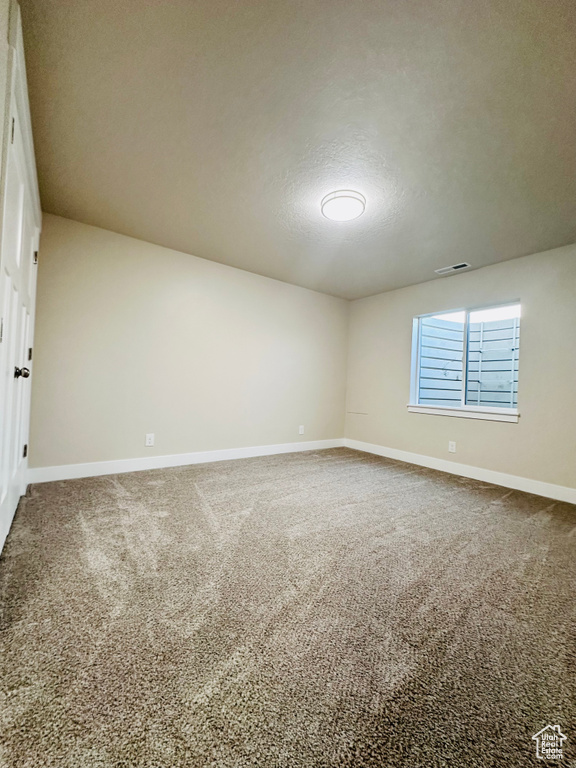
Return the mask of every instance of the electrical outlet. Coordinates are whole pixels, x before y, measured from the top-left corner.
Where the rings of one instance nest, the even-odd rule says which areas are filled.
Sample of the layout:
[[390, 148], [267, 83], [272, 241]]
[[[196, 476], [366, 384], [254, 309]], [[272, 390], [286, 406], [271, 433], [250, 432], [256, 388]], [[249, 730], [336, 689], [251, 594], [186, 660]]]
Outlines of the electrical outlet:
[[299, 428], [299, 434], [302, 435], [304, 434], [304, 425], [300, 425]]
[[147, 433], [145, 439], [145, 446], [148, 447], [153, 447], [154, 445], [155, 437], [154, 433]]
[[456, 442], [454, 441], [449, 441], [448, 446], [448, 448], [449, 452], [454, 453], [456, 452]]

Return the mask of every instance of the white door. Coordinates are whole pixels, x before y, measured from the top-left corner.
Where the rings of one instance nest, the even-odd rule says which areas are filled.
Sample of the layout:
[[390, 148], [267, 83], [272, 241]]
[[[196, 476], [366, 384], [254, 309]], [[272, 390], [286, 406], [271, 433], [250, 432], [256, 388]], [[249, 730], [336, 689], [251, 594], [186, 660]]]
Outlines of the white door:
[[32, 341], [36, 280], [35, 250], [37, 252], [39, 231], [35, 223], [33, 195], [27, 168], [23, 128], [16, 98], [12, 98], [9, 143], [6, 162], [4, 204], [2, 214], [2, 235], [0, 255], [0, 316], [1, 332], [0, 355], [0, 551], [7, 534], [20, 497], [26, 490], [27, 455], [32, 361]]

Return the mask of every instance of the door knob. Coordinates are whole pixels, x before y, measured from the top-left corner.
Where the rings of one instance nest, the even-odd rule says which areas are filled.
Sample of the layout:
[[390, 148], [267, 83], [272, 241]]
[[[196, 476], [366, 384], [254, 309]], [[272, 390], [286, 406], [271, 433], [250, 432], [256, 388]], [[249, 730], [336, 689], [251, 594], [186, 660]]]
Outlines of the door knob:
[[29, 369], [25, 367], [21, 368], [15, 367], [15, 372], [14, 374], [15, 378], [22, 377], [27, 379], [30, 375], [30, 371]]

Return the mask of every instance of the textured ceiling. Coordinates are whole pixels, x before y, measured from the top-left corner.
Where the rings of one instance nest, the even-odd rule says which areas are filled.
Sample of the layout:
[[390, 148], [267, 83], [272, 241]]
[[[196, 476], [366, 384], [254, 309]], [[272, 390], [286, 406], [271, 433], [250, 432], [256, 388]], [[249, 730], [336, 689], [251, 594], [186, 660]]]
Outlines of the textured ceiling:
[[[43, 210], [199, 256], [343, 297], [355, 298], [434, 278], [434, 269], [465, 260], [476, 267], [574, 242], [576, 234], [576, 2], [568, 0], [169, 0], [21, 0], [35, 141]], [[320, 216], [319, 201], [328, 192], [342, 187], [357, 189], [368, 198], [366, 214], [353, 222], [335, 224]]]

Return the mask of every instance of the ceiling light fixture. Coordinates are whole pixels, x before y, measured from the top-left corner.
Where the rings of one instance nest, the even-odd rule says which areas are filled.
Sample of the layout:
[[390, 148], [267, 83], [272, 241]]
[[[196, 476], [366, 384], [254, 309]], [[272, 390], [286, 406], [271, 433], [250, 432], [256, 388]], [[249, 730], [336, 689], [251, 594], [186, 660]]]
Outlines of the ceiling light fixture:
[[328, 194], [321, 200], [321, 210], [323, 215], [330, 220], [339, 221], [347, 221], [355, 219], [364, 213], [366, 205], [366, 199], [361, 193], [351, 190], [339, 190]]

